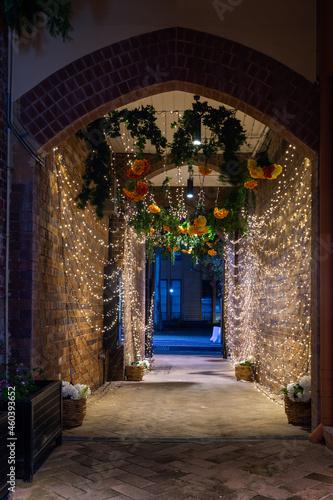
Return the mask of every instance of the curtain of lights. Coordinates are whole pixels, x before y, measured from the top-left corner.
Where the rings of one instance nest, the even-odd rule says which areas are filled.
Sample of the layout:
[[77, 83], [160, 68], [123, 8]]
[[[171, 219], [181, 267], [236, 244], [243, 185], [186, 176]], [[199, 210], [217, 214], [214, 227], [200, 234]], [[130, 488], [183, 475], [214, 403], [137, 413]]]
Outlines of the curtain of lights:
[[230, 358], [233, 362], [245, 360], [250, 355], [256, 358], [257, 379], [260, 385], [268, 388], [269, 392], [277, 394], [281, 386], [296, 380], [304, 374], [310, 372], [311, 258], [311, 169], [309, 160], [300, 156], [293, 146], [289, 146], [280, 162], [284, 167], [284, 172], [275, 186], [268, 186], [266, 192], [258, 193], [257, 205], [249, 219], [247, 236], [236, 240], [229, 239], [225, 252], [226, 266], [225, 298], [226, 314], [226, 335]]

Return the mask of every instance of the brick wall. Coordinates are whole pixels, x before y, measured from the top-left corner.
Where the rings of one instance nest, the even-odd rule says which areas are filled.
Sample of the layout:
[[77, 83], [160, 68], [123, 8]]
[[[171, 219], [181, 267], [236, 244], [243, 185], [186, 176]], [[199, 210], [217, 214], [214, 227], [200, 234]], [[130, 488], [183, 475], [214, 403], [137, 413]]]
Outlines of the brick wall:
[[[278, 394], [280, 386], [299, 379], [303, 374], [311, 371], [311, 328], [314, 324], [312, 317], [319, 315], [311, 298], [311, 291], [313, 272], [311, 274], [311, 243], [317, 222], [316, 216], [312, 221], [311, 212], [311, 164], [293, 147], [285, 143], [281, 138], [275, 137], [269, 149], [272, 158], [283, 166], [283, 174], [276, 180], [265, 180], [259, 181], [253, 217], [250, 217], [248, 237], [237, 244], [229, 244], [227, 263], [228, 278], [227, 282], [228, 336], [231, 355], [236, 360], [244, 359], [249, 355], [255, 355], [257, 362], [257, 381], [271, 391]], [[315, 343], [319, 342], [315, 331]], [[235, 257], [235, 251], [238, 255], [238, 263]]]
[[[103, 363], [98, 357], [103, 351], [103, 271], [107, 261], [108, 229], [107, 219], [98, 222], [92, 210], [79, 211], [74, 200], [80, 186], [80, 173], [85, 152], [84, 146], [73, 136], [48, 158], [45, 166], [35, 165], [31, 168], [23, 158], [16, 158], [12, 200], [11, 283], [11, 345], [13, 357], [21, 359], [32, 366], [39, 366], [46, 370], [48, 378], [70, 380], [72, 375], [73, 382], [88, 383], [92, 388], [102, 383]], [[23, 172], [19, 175], [20, 167]]]
[[6, 155], [7, 139], [6, 134], [7, 114], [6, 109], [7, 97], [6, 93], [7, 89], [7, 30], [4, 22], [3, 11], [3, 7], [1, 4], [0, 9], [0, 363], [2, 358], [4, 343], [4, 323], [5, 279], [5, 225], [6, 203]]
[[76, 131], [112, 109], [151, 95], [174, 90], [181, 90], [223, 102], [252, 116], [295, 143], [313, 153], [318, 150], [318, 89], [304, 78], [279, 62], [257, 51], [233, 41], [198, 31], [180, 27], [174, 27], [143, 34], [110, 45], [88, 54], [53, 73], [20, 98], [18, 104], [20, 127], [25, 128], [41, 147], [49, 148], [57, 145]]

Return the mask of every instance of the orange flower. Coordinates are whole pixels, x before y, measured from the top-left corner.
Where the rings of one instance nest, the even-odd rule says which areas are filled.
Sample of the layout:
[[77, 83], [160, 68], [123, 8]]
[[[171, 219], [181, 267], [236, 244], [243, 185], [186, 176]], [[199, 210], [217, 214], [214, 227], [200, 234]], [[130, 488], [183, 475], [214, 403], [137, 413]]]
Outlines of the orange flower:
[[202, 227], [206, 226], [207, 221], [205, 217], [203, 216], [198, 216], [194, 221], [194, 226], [198, 227]]
[[167, 248], [170, 253], [175, 252], [179, 251], [178, 250], [178, 249], [179, 248], [175, 247], [172, 249], [169, 245]]
[[213, 249], [209, 249], [211, 250], [208, 250], [208, 254], [212, 256], [214, 256], [218, 253]]
[[188, 250], [182, 249], [181, 252], [184, 253], [188, 254], [189, 253]]
[[134, 201], [138, 202], [139, 201], [143, 200], [144, 196], [145, 195], [137, 195], [134, 199]]
[[133, 201], [137, 195], [138, 194], [134, 191], [131, 191], [125, 188], [123, 188], [123, 193], [126, 199]]
[[198, 236], [202, 236], [203, 234], [207, 234], [209, 231], [209, 227], [207, 226], [203, 226], [205, 227], [200, 227], [196, 228], [196, 233]]
[[163, 228], [165, 231], [170, 232], [170, 227], [164, 224], [163, 223]]
[[149, 188], [147, 183], [140, 181], [136, 184], [135, 189], [136, 193], [141, 196], [143, 196], [147, 194]]
[[181, 227], [183, 226], [178, 226], [178, 230], [183, 234], [187, 234], [188, 233], [188, 229], [186, 228]]
[[206, 166], [199, 166], [198, 170], [201, 175], [206, 176], [210, 175], [212, 172], [213, 171]]
[[244, 183], [244, 186], [249, 189], [254, 189], [258, 184], [258, 182], [254, 180], [250, 180], [252, 181], [248, 181]]
[[159, 207], [155, 205], [149, 205], [149, 207], [148, 208], [151, 213], [159, 213], [161, 211]]
[[217, 209], [219, 208], [215, 207], [214, 212], [214, 216], [219, 219], [223, 219], [224, 218], [228, 215], [229, 211], [223, 208], [221, 209]]
[[133, 163], [132, 169], [131, 169], [135, 175], [139, 175], [141, 177], [147, 173], [149, 171], [150, 167], [150, 166], [147, 160], [140, 160], [136, 159]]
[[134, 173], [132, 169], [128, 169], [126, 173], [127, 177], [131, 178], [132, 179], [140, 179], [141, 177], [141, 175], [138, 175]]
[[150, 233], [153, 234], [155, 233], [155, 229], [154, 228], [150, 228]]

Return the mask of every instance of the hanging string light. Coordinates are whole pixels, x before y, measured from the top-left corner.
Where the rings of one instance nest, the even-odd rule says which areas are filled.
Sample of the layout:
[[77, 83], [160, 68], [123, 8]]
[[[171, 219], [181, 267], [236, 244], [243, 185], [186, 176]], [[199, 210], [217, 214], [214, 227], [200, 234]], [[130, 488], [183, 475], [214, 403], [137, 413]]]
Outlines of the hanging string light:
[[226, 334], [230, 356], [233, 361], [245, 360], [249, 355], [255, 356], [260, 384], [277, 394], [280, 387], [310, 371], [310, 364], [311, 264], [311, 174], [309, 166], [309, 160], [301, 158], [294, 146], [289, 146], [283, 158], [284, 172], [269, 203], [262, 204], [262, 215], [254, 214], [249, 217], [247, 238], [243, 237], [233, 241], [229, 238], [225, 251], [226, 273], [225, 291], [226, 315]]

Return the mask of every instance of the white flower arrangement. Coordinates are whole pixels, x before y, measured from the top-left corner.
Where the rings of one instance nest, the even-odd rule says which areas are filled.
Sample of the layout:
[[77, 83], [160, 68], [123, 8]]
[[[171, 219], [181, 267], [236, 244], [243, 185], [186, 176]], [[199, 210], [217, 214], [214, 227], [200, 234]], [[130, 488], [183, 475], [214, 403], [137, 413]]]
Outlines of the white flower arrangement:
[[311, 376], [304, 375], [299, 381], [298, 383], [293, 382], [289, 383], [286, 387], [281, 389], [281, 393], [282, 392], [287, 395], [293, 402], [308, 402], [311, 398]]
[[235, 363], [235, 366], [251, 366], [255, 364], [255, 358], [252, 356], [248, 356], [245, 360]]
[[132, 363], [133, 366], [142, 366], [147, 369], [151, 368], [150, 367], [150, 363], [147, 359], [141, 360], [140, 361], [140, 356], [136, 356], [136, 360], [133, 362]]
[[70, 382], [62, 381], [62, 397], [66, 399], [77, 399], [84, 398], [88, 397], [91, 393], [90, 387], [88, 385], [80, 384], [73, 385]]

